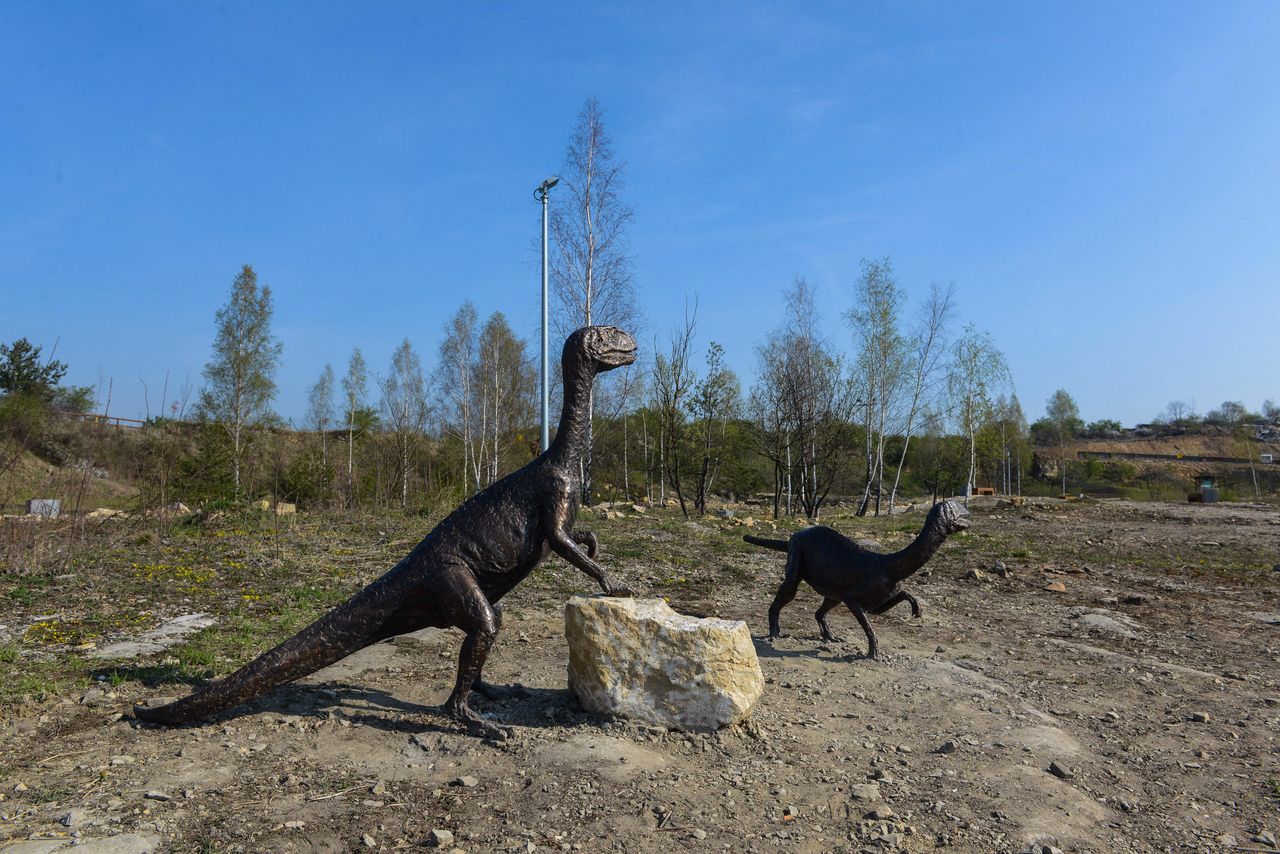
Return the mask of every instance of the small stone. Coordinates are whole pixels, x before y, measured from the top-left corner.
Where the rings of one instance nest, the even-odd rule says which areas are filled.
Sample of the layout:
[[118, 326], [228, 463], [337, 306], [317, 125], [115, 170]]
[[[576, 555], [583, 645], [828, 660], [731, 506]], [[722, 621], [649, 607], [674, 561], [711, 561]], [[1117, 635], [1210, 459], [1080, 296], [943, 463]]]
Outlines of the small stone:
[[696, 838], [700, 840], [706, 839], [707, 835], [706, 831], [699, 828], [697, 828], [692, 831], [692, 835]]
[[941, 754], [949, 754], [955, 752], [958, 748], [958, 744], [953, 740], [947, 740], [936, 748], [935, 752]]
[[296, 830], [305, 828], [306, 822], [299, 820], [295, 820], [291, 821], [286, 821], [283, 826], [287, 829]]
[[479, 781], [475, 776], [464, 775], [454, 779], [451, 784], [455, 786], [458, 786], [466, 788], [473, 788], [477, 786]]
[[1263, 830], [1252, 837], [1252, 841], [1258, 843], [1262, 844], [1274, 849], [1278, 847], [1276, 838], [1271, 831]]
[[66, 827], [70, 828], [83, 824], [87, 816], [84, 810], [78, 809], [72, 809], [59, 819], [59, 823]]
[[1058, 581], [1046, 585], [1044, 589], [1050, 592], [1065, 593], [1066, 591], [1065, 583]]
[[1056, 761], [1052, 761], [1048, 769], [1050, 773], [1059, 778], [1064, 780], [1073, 778], [1074, 774], [1073, 770], [1067, 766]]
[[431, 830], [427, 836], [428, 845], [432, 847], [444, 847], [454, 844], [454, 835], [452, 831], [445, 829], [436, 828]]
[[160, 801], [167, 801], [171, 799], [170, 795], [157, 790], [150, 790], [144, 793], [144, 799]]
[[895, 816], [894, 812], [888, 805], [881, 805], [874, 808], [866, 814], [866, 818], [879, 821], [887, 821]]
[[1009, 573], [1008, 566], [1002, 561], [998, 560], [994, 562], [993, 570], [998, 576], [1003, 578], [1008, 577]]
[[962, 578], [966, 580], [980, 581], [984, 580], [985, 576], [979, 569], [969, 569]]
[[23, 792], [28, 791], [28, 787], [26, 784], [19, 782], [13, 787], [13, 791], [18, 792]]
[[377, 843], [375, 839], [369, 834], [366, 833], [362, 835], [362, 841], [365, 846], [369, 848], [373, 848], [377, 847]]
[[110, 765], [115, 766], [134, 764], [135, 758], [129, 755], [116, 755], [109, 758]]
[[912, 753], [912, 749], [909, 745], [901, 744], [895, 748], [896, 753], [907, 754]]
[[380, 780], [371, 788], [371, 794], [378, 795], [384, 794], [387, 790], [386, 784]]
[[866, 802], [879, 801], [881, 798], [881, 790], [879, 784], [873, 783], [867, 783], [863, 784], [854, 784], [850, 786], [849, 791], [850, 799], [855, 801]]
[[1189, 719], [1191, 722], [1202, 723], [1208, 723], [1210, 719], [1208, 712], [1198, 711], [1197, 712], [1193, 712], [1189, 715]]

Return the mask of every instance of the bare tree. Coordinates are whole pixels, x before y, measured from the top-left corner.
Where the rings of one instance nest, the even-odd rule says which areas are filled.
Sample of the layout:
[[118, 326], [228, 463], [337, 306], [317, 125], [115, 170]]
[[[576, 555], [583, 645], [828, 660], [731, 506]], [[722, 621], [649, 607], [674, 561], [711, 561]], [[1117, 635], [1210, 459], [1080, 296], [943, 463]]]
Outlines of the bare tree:
[[273, 309], [269, 285], [258, 286], [256, 273], [250, 265], [244, 265], [233, 283], [228, 301], [216, 314], [217, 331], [213, 358], [203, 369], [207, 385], [201, 394], [199, 408], [203, 416], [222, 424], [231, 439], [233, 456], [234, 497], [239, 500], [242, 494], [242, 468], [248, 428], [271, 418], [270, 404], [276, 393], [274, 375], [282, 350], [282, 344], [271, 334], [270, 325]]
[[725, 443], [725, 435], [728, 422], [737, 415], [741, 407], [741, 391], [737, 375], [724, 363], [724, 348], [713, 341], [709, 346], [706, 357], [706, 374], [696, 386], [692, 400], [692, 412], [698, 424], [701, 463], [698, 470], [695, 496], [695, 506], [699, 514], [706, 514], [707, 499], [719, 470]]
[[655, 352], [651, 386], [660, 429], [660, 453], [666, 480], [675, 491], [683, 514], [687, 518], [689, 514], [683, 489], [682, 472], [682, 453], [684, 447], [689, 398], [695, 379], [690, 363], [691, 346], [696, 326], [696, 304], [691, 312], [687, 306], [683, 324], [675, 327], [668, 335], [668, 353], [664, 355], [654, 343]]
[[309, 391], [308, 396], [307, 422], [319, 435], [321, 442], [321, 457], [323, 466], [327, 467], [327, 437], [333, 418], [333, 394], [335, 382], [335, 376], [331, 365], [327, 363], [319, 378]]
[[428, 417], [425, 384], [421, 361], [406, 337], [393, 355], [390, 372], [382, 384], [382, 406], [384, 422], [393, 435], [397, 454], [397, 468], [400, 484], [400, 507], [405, 510], [408, 506], [408, 489], [412, 448], [424, 431]]
[[785, 482], [789, 506], [794, 493], [807, 517], [816, 520], [844, 461], [851, 449], [849, 425], [859, 401], [842, 357], [833, 351], [819, 331], [814, 291], [803, 278], [797, 278], [786, 294], [786, 310], [783, 325], [770, 336], [769, 342], [760, 353], [761, 369], [753, 399], [754, 414], [765, 416], [780, 435], [759, 439], [756, 445], [769, 447], [781, 460], [766, 452], [775, 463], [775, 479]]
[[966, 505], [973, 490], [976, 461], [976, 433], [987, 419], [992, 403], [992, 393], [1007, 381], [1009, 375], [1006, 360], [988, 334], [978, 330], [970, 323], [953, 347], [948, 386], [954, 414], [959, 428], [968, 441], [969, 448], [965, 498]]
[[354, 439], [357, 416], [364, 407], [367, 390], [368, 373], [365, 361], [359, 348], [355, 348], [350, 358], [347, 372], [342, 381], [342, 385], [345, 401], [348, 439], [347, 474], [346, 486], [347, 490], [347, 501], [349, 505], [353, 502], [355, 493], [354, 486]]
[[502, 474], [502, 459], [508, 443], [519, 431], [533, 424], [536, 377], [532, 364], [526, 355], [526, 342], [515, 335], [502, 312], [494, 312], [480, 331], [476, 375], [480, 387], [481, 423], [487, 425], [480, 454], [488, 483], [495, 482]]
[[[550, 276], [560, 306], [554, 321], [563, 337], [580, 326], [611, 325], [634, 329], [638, 311], [635, 303], [631, 261], [626, 240], [626, 231], [634, 212], [622, 199], [624, 164], [616, 158], [611, 141], [603, 125], [604, 112], [595, 98], [590, 98], [583, 106], [567, 150], [561, 183], [561, 201], [554, 206], [549, 225], [556, 245]], [[583, 458], [582, 503], [591, 503], [591, 471], [593, 456], [593, 427], [589, 416], [586, 451]], [[588, 415], [594, 415], [594, 394], [588, 394]]]
[[931, 286], [930, 293], [922, 309], [915, 329], [912, 335], [910, 361], [907, 373], [909, 386], [906, 391], [905, 416], [902, 426], [903, 445], [890, 494], [889, 507], [892, 512], [911, 439], [919, 423], [922, 410], [932, 406], [936, 401], [945, 378], [944, 361], [947, 331], [954, 313], [954, 285], [943, 287], [935, 283]]
[[1060, 388], [1046, 402], [1046, 418], [1053, 427], [1059, 440], [1059, 459], [1061, 471], [1061, 494], [1066, 494], [1068, 460], [1066, 452], [1066, 438], [1073, 438], [1083, 425], [1080, 418], [1077, 404], [1066, 390]]
[[854, 332], [854, 338], [858, 349], [857, 368], [861, 393], [864, 401], [866, 458], [865, 488], [858, 515], [866, 513], [874, 484], [875, 514], [879, 516], [884, 474], [884, 451], [886, 435], [906, 372], [906, 344], [897, 327], [904, 296], [895, 278], [890, 260], [886, 258], [878, 261], [863, 260], [861, 274], [857, 283], [855, 305], [845, 315]]
[[784, 334], [780, 331], [774, 331], [765, 342], [757, 347], [757, 380], [751, 391], [748, 401], [748, 413], [752, 428], [751, 435], [757, 451], [772, 463], [773, 481], [773, 516], [776, 520], [784, 513], [789, 516], [792, 511], [790, 480], [792, 427], [788, 417], [785, 376], [786, 360], [783, 344]]
[[463, 449], [463, 491], [478, 491], [483, 485], [480, 446], [486, 431], [480, 421], [484, 413], [476, 411], [476, 404], [481, 395], [476, 384], [478, 314], [473, 304], [468, 299], [445, 326], [445, 338], [440, 347], [440, 361], [435, 377], [436, 395], [439, 401], [439, 413], [446, 430], [459, 438]]

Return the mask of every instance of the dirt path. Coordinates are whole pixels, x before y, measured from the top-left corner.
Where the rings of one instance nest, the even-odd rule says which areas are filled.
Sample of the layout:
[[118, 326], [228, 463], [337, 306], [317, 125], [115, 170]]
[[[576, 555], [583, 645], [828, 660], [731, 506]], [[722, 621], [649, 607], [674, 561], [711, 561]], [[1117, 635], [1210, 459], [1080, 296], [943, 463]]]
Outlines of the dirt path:
[[[460, 634], [433, 630], [372, 647], [223, 721], [181, 730], [142, 728], [121, 715], [131, 701], [156, 692], [131, 681], [82, 703], [75, 696], [4, 723], [0, 836], [17, 852], [51, 851], [72, 840], [98, 840], [80, 851], [341, 851], [439, 847], [467, 851], [903, 851], [1022, 852], [1034, 843], [1073, 852], [1274, 850], [1267, 834], [1280, 835], [1280, 589], [1278, 513], [1264, 507], [1117, 504], [980, 510], [972, 533], [945, 546], [928, 577], [913, 580], [925, 616], [912, 620], [906, 607], [874, 619], [884, 660], [866, 661], [864, 639], [849, 614], [831, 617], [842, 643], [821, 644], [812, 615], [819, 598], [807, 589], [783, 613], [783, 640], [756, 640], [767, 688], [749, 726], [694, 736], [593, 719], [580, 712], [565, 688], [562, 588], [588, 588], [563, 567], [510, 598], [503, 635], [486, 672], [494, 681], [523, 683], [530, 696], [478, 706], [487, 714], [519, 728], [514, 741], [494, 747], [464, 736], [437, 710], [450, 688]], [[675, 571], [716, 573], [725, 586], [664, 590], [678, 608], [747, 620], [758, 635], [781, 568], [780, 556], [726, 546], [743, 531], [727, 521], [684, 523], [635, 516], [599, 529], [606, 548], [630, 555], [678, 530], [696, 565], [629, 556], [613, 562], [640, 589]], [[858, 530], [895, 547], [909, 536], [896, 521]], [[992, 572], [996, 559], [1007, 564], [1008, 578]]]

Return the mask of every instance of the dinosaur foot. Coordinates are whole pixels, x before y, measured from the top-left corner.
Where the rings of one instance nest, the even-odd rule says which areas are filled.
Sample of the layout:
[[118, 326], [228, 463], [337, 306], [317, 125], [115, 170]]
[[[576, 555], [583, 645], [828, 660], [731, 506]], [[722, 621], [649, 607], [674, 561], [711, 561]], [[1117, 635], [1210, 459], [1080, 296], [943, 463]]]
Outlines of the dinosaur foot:
[[500, 726], [484, 719], [471, 710], [465, 703], [451, 703], [446, 706], [446, 713], [464, 726], [469, 734], [487, 740], [492, 740], [496, 742], [504, 742], [513, 737], [514, 731], [509, 728]]
[[473, 685], [471, 690], [488, 700], [494, 701], [506, 699], [527, 699], [531, 693], [522, 685], [518, 683], [509, 686], [499, 685], [483, 681], [478, 681]]

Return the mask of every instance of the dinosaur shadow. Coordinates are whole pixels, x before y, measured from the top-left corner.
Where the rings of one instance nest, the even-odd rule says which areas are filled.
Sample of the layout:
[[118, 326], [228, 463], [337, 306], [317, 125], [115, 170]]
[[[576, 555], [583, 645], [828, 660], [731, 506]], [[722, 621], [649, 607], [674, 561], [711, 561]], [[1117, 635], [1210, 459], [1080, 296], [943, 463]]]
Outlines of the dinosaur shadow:
[[[379, 731], [409, 735], [427, 732], [452, 735], [464, 735], [466, 730], [447, 714], [443, 705], [425, 704], [407, 700], [383, 690], [336, 682], [325, 682], [291, 686], [245, 705], [202, 721], [204, 725], [255, 715], [297, 716], [322, 719], [332, 713], [340, 713], [343, 720]], [[600, 721], [582, 710], [572, 692], [566, 689], [519, 686], [522, 696], [505, 696], [494, 699], [473, 695], [472, 703], [476, 710], [494, 723], [521, 728], [540, 729]]]
[[88, 671], [88, 675], [95, 683], [104, 682], [109, 684], [113, 681], [136, 681], [148, 688], [154, 688], [172, 685], [198, 686], [207, 683], [212, 677], [212, 671], [204, 676], [187, 673], [177, 666], [160, 664], [134, 665], [104, 664]]
[[784, 659], [811, 658], [841, 662], [861, 660], [873, 661], [866, 650], [859, 652], [851, 652], [839, 651], [833, 648], [837, 644], [828, 644], [824, 643], [814, 647], [790, 650], [779, 649], [766, 636], [752, 636], [758, 659]]

